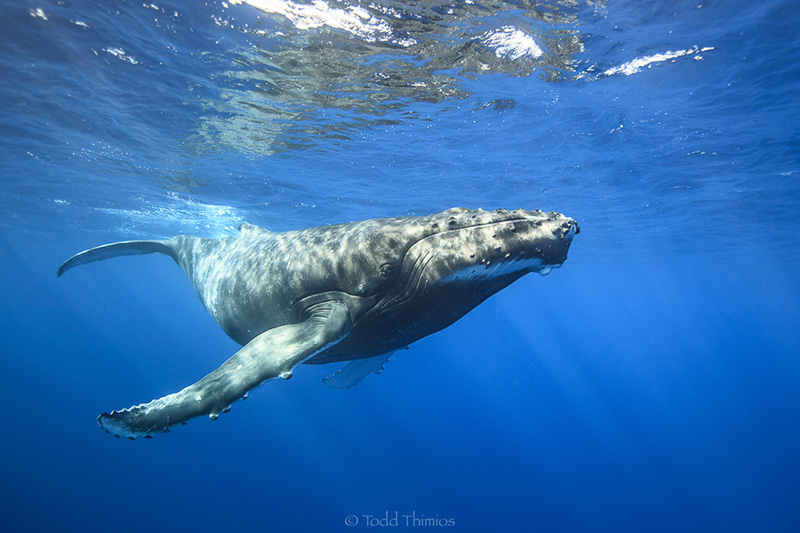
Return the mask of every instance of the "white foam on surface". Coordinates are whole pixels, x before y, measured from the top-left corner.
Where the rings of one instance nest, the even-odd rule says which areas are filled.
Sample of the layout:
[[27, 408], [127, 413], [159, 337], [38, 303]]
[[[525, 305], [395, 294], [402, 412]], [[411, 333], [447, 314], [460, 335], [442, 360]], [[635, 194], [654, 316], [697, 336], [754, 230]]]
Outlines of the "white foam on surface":
[[48, 20], [48, 17], [44, 11], [40, 8], [35, 8], [37, 9], [31, 9], [29, 12], [30, 15], [35, 18], [40, 18], [46, 21]]
[[297, 29], [304, 30], [318, 28], [325, 26], [336, 29], [342, 30], [370, 42], [380, 41], [385, 42], [392, 42], [406, 47], [416, 43], [412, 40], [404, 39], [395, 39], [391, 26], [384, 20], [374, 16], [369, 12], [359, 6], [347, 6], [343, 8], [333, 7], [321, 0], [316, 0], [309, 4], [298, 4], [285, 0], [231, 0], [230, 5], [246, 4], [266, 13], [278, 14], [287, 18]]
[[668, 51], [638, 58], [615, 67], [608, 69], [602, 73], [603, 76], [620, 75], [628, 76], [639, 72], [645, 67], [650, 68], [652, 64], [670, 61], [683, 56], [695, 55], [695, 59], [703, 59], [698, 53], [709, 51], [714, 49], [714, 47], [707, 47], [699, 48], [696, 46], [689, 49], [683, 50]]
[[106, 47], [101, 50], [120, 59], [128, 62], [134, 65], [139, 64], [139, 61], [132, 56], [128, 54], [124, 49], [116, 47]]
[[505, 26], [497, 30], [486, 33], [481, 40], [483, 44], [492, 49], [499, 58], [514, 60], [527, 56], [535, 59], [541, 57], [544, 53], [542, 49], [531, 36], [526, 33], [511, 26]]

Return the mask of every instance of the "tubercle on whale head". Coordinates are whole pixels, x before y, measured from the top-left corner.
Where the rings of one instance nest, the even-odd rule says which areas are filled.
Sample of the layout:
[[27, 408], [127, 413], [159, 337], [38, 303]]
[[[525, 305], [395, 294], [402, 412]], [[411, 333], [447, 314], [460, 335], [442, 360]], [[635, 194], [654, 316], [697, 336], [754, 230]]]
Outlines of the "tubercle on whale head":
[[416, 269], [424, 271], [425, 282], [429, 284], [490, 277], [494, 278], [537, 271], [544, 275], [563, 264], [573, 238], [580, 230], [576, 221], [557, 212], [529, 211], [523, 209], [487, 211], [457, 208], [440, 213], [439, 217], [446, 217], [448, 227], [419, 240], [407, 252], [402, 266], [408, 276], [421, 276], [410, 272]]

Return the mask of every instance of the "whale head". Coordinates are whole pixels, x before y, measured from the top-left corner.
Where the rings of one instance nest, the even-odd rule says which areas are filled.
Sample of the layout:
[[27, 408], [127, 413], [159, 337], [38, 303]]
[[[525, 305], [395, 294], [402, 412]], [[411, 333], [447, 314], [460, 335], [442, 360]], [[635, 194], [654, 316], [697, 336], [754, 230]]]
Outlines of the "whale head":
[[382, 225], [379, 239], [371, 238], [375, 269], [379, 263], [381, 283], [371, 285], [377, 289], [370, 309], [358, 319], [349, 340], [344, 341], [336, 351], [347, 351], [352, 345], [365, 352], [359, 341], [362, 332], [373, 339], [378, 337], [384, 340], [381, 346], [373, 346], [374, 353], [381, 353], [406, 346], [412, 342], [449, 326], [487, 298], [530, 272], [537, 272], [544, 275], [563, 264], [574, 236], [580, 231], [576, 221], [557, 212], [530, 211], [521, 209], [488, 211], [454, 208], [434, 215], [393, 220]]
[[474, 284], [483, 281], [512, 278], [510, 282], [529, 272], [537, 272], [544, 275], [563, 264], [574, 236], [580, 231], [577, 222], [556, 212], [516, 210], [497, 210], [492, 212], [455, 208], [431, 217], [431, 226], [435, 231], [413, 243], [403, 255], [401, 277], [418, 289], [431, 290], [451, 284]]

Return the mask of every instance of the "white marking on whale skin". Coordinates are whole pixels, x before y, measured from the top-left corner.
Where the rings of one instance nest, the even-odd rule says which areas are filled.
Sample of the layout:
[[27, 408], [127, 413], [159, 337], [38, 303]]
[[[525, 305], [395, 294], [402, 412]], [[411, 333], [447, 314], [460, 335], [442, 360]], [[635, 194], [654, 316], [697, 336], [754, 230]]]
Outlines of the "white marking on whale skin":
[[550, 265], [543, 267], [541, 258], [525, 258], [523, 259], [514, 259], [485, 262], [470, 266], [452, 273], [441, 280], [443, 282], [470, 281], [481, 279], [495, 278], [525, 270], [535, 271], [541, 268], [549, 271]]

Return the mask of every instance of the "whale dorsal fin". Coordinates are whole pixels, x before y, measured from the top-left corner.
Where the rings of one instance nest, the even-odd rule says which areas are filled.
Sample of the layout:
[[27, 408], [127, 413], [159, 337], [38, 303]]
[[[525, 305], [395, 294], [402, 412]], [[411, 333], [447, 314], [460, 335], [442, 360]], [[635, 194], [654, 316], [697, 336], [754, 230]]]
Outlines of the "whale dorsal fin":
[[241, 232], [246, 232], [253, 231], [271, 233], [271, 231], [256, 225], [245, 222], [241, 222], [237, 229]]

